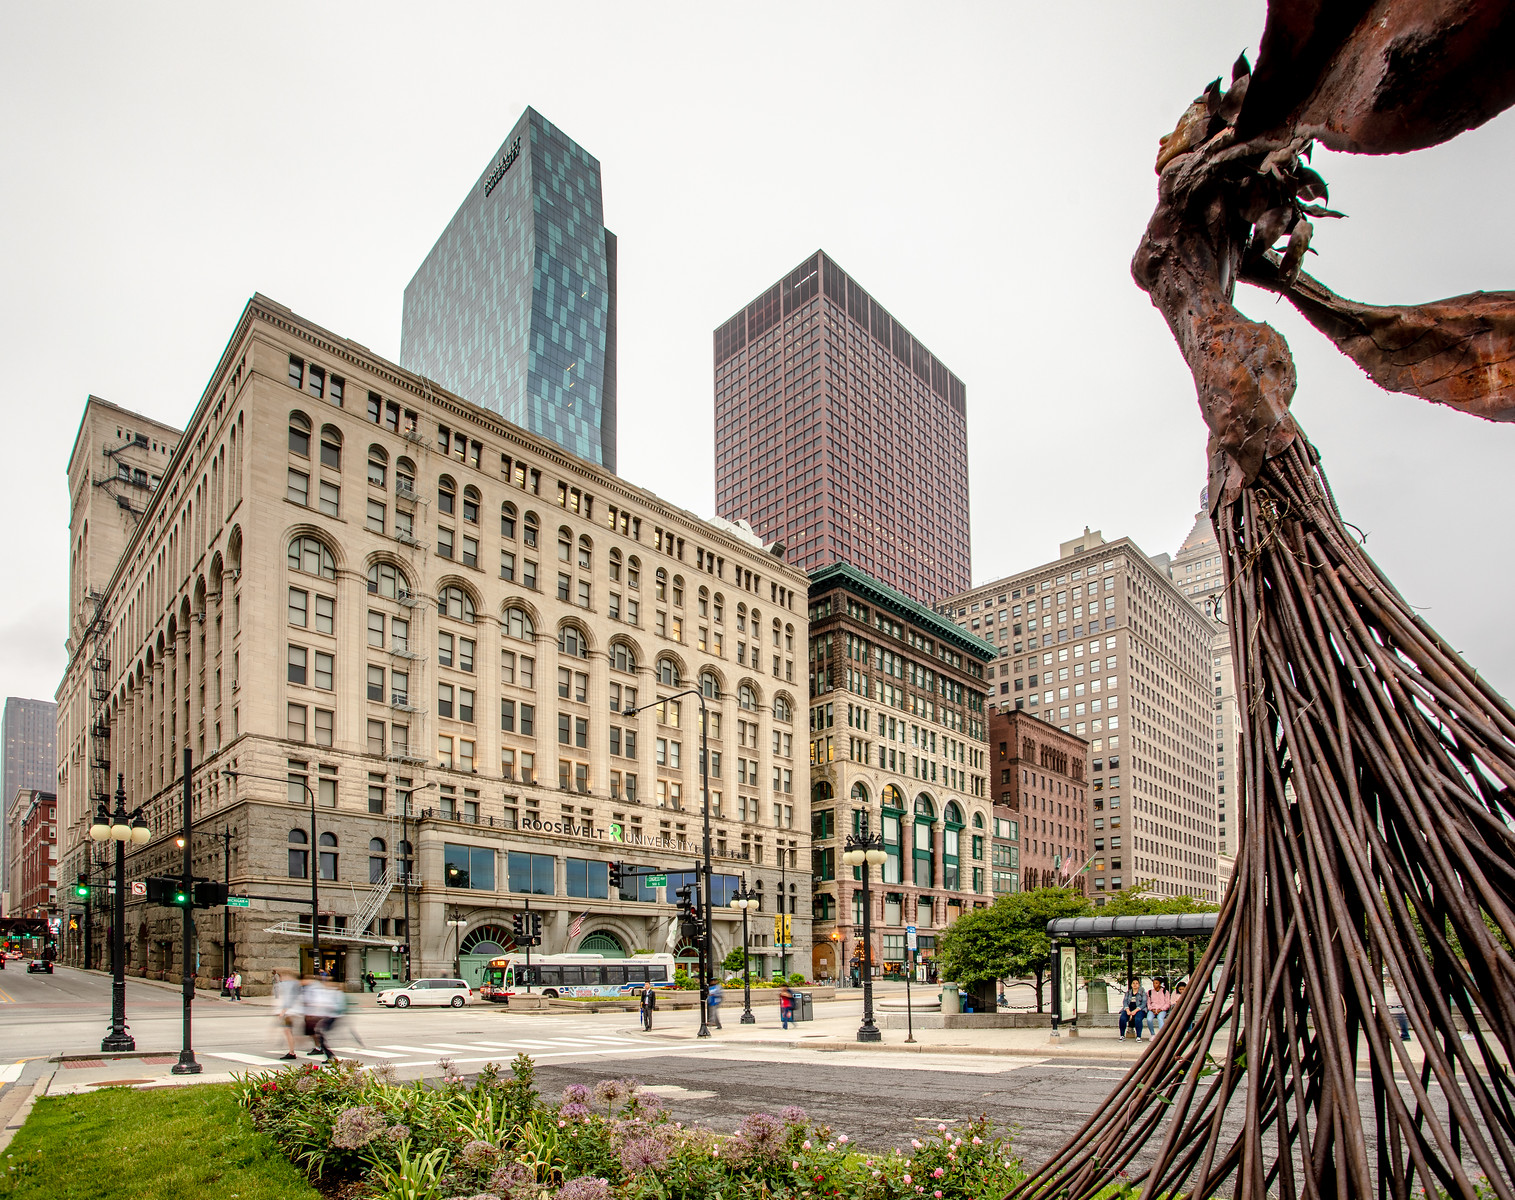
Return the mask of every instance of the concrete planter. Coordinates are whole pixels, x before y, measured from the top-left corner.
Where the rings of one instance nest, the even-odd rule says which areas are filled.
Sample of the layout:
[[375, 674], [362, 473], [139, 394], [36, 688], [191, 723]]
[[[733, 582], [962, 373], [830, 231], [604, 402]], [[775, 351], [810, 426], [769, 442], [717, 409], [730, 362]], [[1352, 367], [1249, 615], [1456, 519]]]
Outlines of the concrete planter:
[[[979, 1013], [922, 1012], [912, 1009], [914, 1028], [924, 1029], [1051, 1028], [1051, 1014], [1007, 1012]], [[881, 1014], [881, 1027], [889, 1029], [907, 1029], [907, 1014], [901, 1011], [886, 1011]]]

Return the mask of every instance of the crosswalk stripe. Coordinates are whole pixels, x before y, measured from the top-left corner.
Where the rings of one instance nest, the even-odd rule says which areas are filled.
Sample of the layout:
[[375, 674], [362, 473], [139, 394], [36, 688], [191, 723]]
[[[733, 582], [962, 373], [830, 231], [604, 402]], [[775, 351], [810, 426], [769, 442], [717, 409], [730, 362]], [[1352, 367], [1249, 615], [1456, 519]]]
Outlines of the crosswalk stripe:
[[18, 1081], [24, 1066], [24, 1060], [0, 1067], [0, 1083], [10, 1083]]
[[521, 1043], [507, 1043], [483, 1041], [475, 1044], [478, 1046], [491, 1049], [502, 1049], [507, 1050], [520, 1049]]
[[598, 1036], [590, 1036], [585, 1039], [590, 1042], [622, 1045], [635, 1044], [635, 1039]]
[[549, 1041], [521, 1039], [515, 1044], [522, 1046], [546, 1048], [552, 1048], [555, 1044]]
[[341, 1053], [355, 1055], [365, 1055], [383, 1058], [401, 1058], [405, 1055], [379, 1050], [375, 1050], [362, 1047], [344, 1046], [337, 1046], [332, 1049]]
[[277, 1065], [280, 1060], [271, 1058], [229, 1051], [202, 1051], [203, 1054], [249, 1065], [258, 1066], [270, 1066]]
[[435, 1057], [436, 1051], [432, 1048], [401, 1045], [385, 1045], [383, 1049], [399, 1051], [405, 1054], [414, 1054], [429, 1057]]
[[590, 1040], [579, 1038], [571, 1038], [559, 1037], [550, 1039], [553, 1044], [562, 1045], [589, 1046], [597, 1044]]
[[463, 1044], [436, 1043], [432, 1044], [432, 1049], [457, 1050], [471, 1052], [477, 1051], [480, 1048], [478, 1044]]

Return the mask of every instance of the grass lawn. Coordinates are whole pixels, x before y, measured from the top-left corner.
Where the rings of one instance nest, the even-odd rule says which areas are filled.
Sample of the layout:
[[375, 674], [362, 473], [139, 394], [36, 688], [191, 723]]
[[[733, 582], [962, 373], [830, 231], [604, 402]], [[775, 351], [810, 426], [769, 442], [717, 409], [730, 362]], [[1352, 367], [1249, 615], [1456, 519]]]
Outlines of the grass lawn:
[[266, 1137], [255, 1131], [246, 1113], [236, 1106], [228, 1085], [199, 1085], [142, 1091], [110, 1087], [90, 1094], [40, 1099], [0, 1162], [0, 1196], [22, 1200], [234, 1200], [319, 1200], [319, 1195]]

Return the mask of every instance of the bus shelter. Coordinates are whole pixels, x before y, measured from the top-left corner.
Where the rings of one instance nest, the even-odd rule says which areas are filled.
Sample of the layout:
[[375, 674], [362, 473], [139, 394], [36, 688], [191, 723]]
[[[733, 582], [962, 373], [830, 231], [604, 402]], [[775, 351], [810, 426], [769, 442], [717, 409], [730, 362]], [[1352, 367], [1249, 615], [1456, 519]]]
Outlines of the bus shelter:
[[1194, 940], [1211, 936], [1216, 928], [1218, 912], [1135, 915], [1131, 916], [1058, 918], [1048, 922], [1046, 931], [1051, 941], [1050, 959], [1054, 972], [1053, 1017], [1054, 1035], [1062, 1022], [1077, 1023], [1077, 942], [1093, 940], [1126, 940], [1126, 979], [1128, 989], [1133, 979], [1133, 945], [1136, 940], [1155, 936], [1188, 940], [1188, 977], [1192, 979], [1195, 966]]

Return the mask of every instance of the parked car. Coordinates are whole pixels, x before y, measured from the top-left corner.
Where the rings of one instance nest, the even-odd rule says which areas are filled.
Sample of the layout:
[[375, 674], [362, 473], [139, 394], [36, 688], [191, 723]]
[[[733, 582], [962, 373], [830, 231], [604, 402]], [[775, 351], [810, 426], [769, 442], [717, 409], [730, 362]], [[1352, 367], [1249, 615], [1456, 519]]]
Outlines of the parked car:
[[450, 978], [425, 978], [416, 980], [404, 987], [384, 990], [377, 994], [377, 1002], [381, 1005], [398, 1008], [406, 1008], [412, 1005], [426, 1005], [462, 1007], [472, 1001], [473, 993], [469, 984], [462, 979]]
[[34, 958], [28, 962], [27, 971], [29, 973], [45, 972], [50, 974], [53, 973], [53, 962], [49, 960], [38, 958]]

